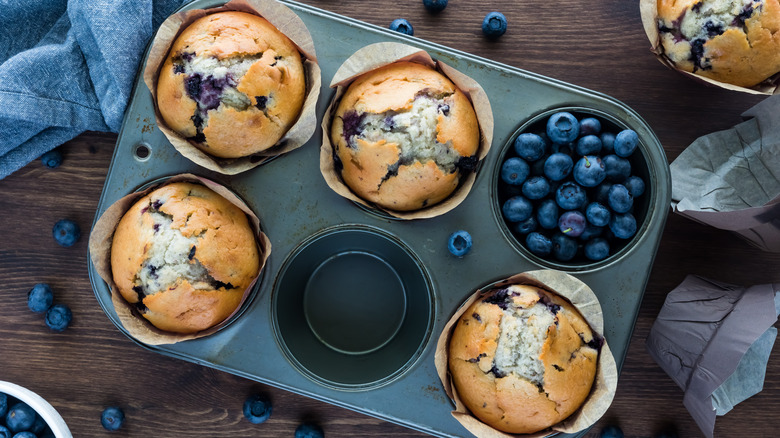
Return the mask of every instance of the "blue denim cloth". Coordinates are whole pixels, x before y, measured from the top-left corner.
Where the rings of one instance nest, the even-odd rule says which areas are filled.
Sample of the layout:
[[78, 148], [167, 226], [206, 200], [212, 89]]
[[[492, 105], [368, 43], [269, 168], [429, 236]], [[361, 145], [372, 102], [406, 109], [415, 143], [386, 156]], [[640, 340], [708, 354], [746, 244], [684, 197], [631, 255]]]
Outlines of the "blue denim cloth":
[[159, 25], [178, 7], [189, 0], [3, 0], [0, 6], [0, 180], [35, 159], [86, 130], [119, 132], [135, 77], [145, 48]]

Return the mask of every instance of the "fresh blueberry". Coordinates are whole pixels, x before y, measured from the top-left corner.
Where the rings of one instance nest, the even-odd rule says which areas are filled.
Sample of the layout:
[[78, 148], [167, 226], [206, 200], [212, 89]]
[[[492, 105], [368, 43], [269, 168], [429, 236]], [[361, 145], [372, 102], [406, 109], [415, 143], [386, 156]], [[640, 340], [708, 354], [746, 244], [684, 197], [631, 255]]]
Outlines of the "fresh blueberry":
[[13, 433], [7, 428], [5, 426], [1, 425], [0, 426], [0, 438], [12, 438]]
[[598, 154], [602, 148], [602, 144], [601, 140], [598, 136], [594, 135], [586, 135], [578, 139], [576, 143], [575, 151], [579, 156]]
[[620, 428], [616, 426], [608, 426], [601, 430], [600, 438], [623, 438], [624, 434]]
[[34, 424], [37, 414], [30, 406], [22, 402], [18, 402], [10, 408], [5, 417], [5, 425], [10, 431], [15, 433], [17, 432], [29, 430]]
[[309, 423], [303, 423], [296, 428], [295, 433], [295, 438], [324, 438], [324, 433], [321, 427], [315, 424]]
[[635, 131], [628, 129], [620, 132], [616, 135], [614, 143], [614, 151], [616, 155], [624, 158], [632, 155], [638, 144], [638, 136]]
[[515, 226], [515, 231], [520, 234], [527, 234], [536, 230], [538, 226], [537, 220], [533, 215], [524, 221], [518, 222]]
[[603, 157], [602, 159], [604, 163], [606, 174], [606, 178], [608, 181], [621, 183], [631, 175], [631, 163], [626, 159], [613, 154], [610, 154]]
[[125, 418], [124, 413], [121, 408], [115, 406], [111, 406], [104, 409], [101, 414], [101, 424], [106, 430], [113, 431], [119, 430], [123, 426]]
[[45, 324], [52, 330], [56, 332], [63, 332], [68, 326], [72, 319], [72, 312], [66, 305], [60, 304], [55, 304], [48, 309], [45, 316]]
[[578, 209], [586, 205], [587, 201], [587, 195], [580, 185], [573, 182], [564, 182], [556, 191], [556, 201], [559, 206], [565, 210], [571, 210]]
[[585, 229], [579, 237], [580, 241], [588, 241], [594, 238], [601, 236], [604, 231], [604, 227], [600, 227], [592, 225], [593, 224], [588, 224]]
[[37, 435], [32, 432], [28, 431], [22, 431], [17, 433], [11, 438], [37, 438]]
[[637, 198], [643, 194], [645, 190], [645, 184], [643, 180], [639, 177], [635, 175], [631, 175], [622, 183], [626, 187], [633, 198]]
[[259, 424], [267, 420], [270, 416], [272, 412], [272, 406], [270, 400], [261, 394], [257, 394], [251, 396], [246, 399], [243, 405], [243, 414], [252, 424]]
[[578, 120], [571, 113], [565, 112], [560, 112], [552, 115], [548, 120], [546, 130], [547, 136], [555, 143], [563, 144], [572, 142], [578, 137], [580, 129]]
[[569, 155], [558, 152], [550, 155], [544, 162], [544, 175], [552, 181], [560, 181], [566, 178], [572, 171], [574, 164], [572, 159]]
[[586, 242], [583, 249], [584, 254], [586, 258], [593, 261], [597, 261], [605, 259], [609, 254], [610, 249], [608, 241], [605, 239], [600, 237], [596, 237]]
[[576, 182], [582, 186], [587, 187], [595, 187], [605, 180], [606, 176], [605, 165], [600, 157], [593, 155], [586, 155], [577, 161], [573, 169], [573, 175]]
[[605, 181], [596, 187], [593, 193], [594, 199], [595, 201], [605, 205], [609, 204], [608, 203], [608, 197], [609, 191], [613, 184], [613, 183]]
[[539, 226], [545, 229], [553, 229], [557, 226], [559, 214], [558, 216], [559, 207], [557, 203], [551, 199], [547, 199], [540, 203], [537, 209], [537, 219]]
[[429, 11], [434, 12], [439, 12], [445, 9], [448, 3], [448, 0], [423, 0], [423, 4], [425, 8]]
[[8, 398], [7, 394], [3, 393], [0, 393], [0, 419], [4, 418], [7, 412], [8, 408]]
[[533, 253], [539, 256], [544, 257], [550, 255], [552, 251], [552, 243], [551, 239], [544, 235], [537, 232], [532, 232], [527, 235], [526, 240], [526, 245], [529, 250]]
[[514, 157], [508, 159], [502, 164], [501, 171], [501, 177], [504, 182], [511, 185], [522, 185], [527, 178], [530, 172], [530, 168], [526, 161], [520, 158]]
[[450, 235], [448, 241], [447, 246], [450, 253], [457, 257], [462, 257], [468, 253], [472, 246], [472, 237], [467, 231], [459, 230]]
[[633, 203], [633, 199], [627, 188], [621, 184], [614, 184], [610, 189], [608, 197], [608, 205], [615, 213], [625, 213], [631, 210]]
[[523, 133], [516, 138], [514, 142], [514, 149], [518, 156], [528, 161], [532, 162], [538, 160], [543, 157], [547, 150], [547, 144], [541, 136], [531, 133]]
[[611, 132], [603, 132], [600, 136], [602, 143], [602, 153], [607, 154], [614, 152], [614, 148], [615, 134]]
[[54, 238], [62, 247], [69, 247], [74, 245], [80, 237], [80, 228], [74, 221], [63, 219], [55, 223], [52, 232]]
[[576, 240], [561, 233], [555, 233], [551, 239], [552, 245], [552, 256], [559, 261], [569, 261], [575, 257], [578, 247]]
[[37, 436], [41, 435], [47, 430], [48, 426], [45, 421], [40, 415], [36, 415], [36, 419], [33, 425], [30, 429], [30, 431]]
[[407, 19], [399, 18], [392, 21], [389, 27], [390, 30], [396, 31], [400, 33], [412, 36], [415, 33], [411, 24]]
[[585, 214], [587, 219], [589, 223], [597, 227], [602, 227], [608, 225], [611, 214], [610, 211], [607, 207], [602, 204], [598, 202], [592, 202], [587, 206]]
[[527, 199], [536, 200], [546, 197], [550, 192], [550, 184], [546, 178], [539, 176], [534, 176], [525, 181], [522, 187], [522, 193]]
[[490, 12], [484, 17], [482, 24], [482, 31], [485, 36], [491, 39], [495, 39], [503, 35], [507, 29], [507, 19], [501, 12]]
[[502, 206], [502, 212], [505, 219], [511, 222], [520, 222], [525, 220], [532, 215], [533, 207], [529, 200], [521, 196], [516, 196], [508, 199]]
[[31, 311], [38, 313], [46, 312], [53, 304], [53, 292], [50, 286], [45, 283], [37, 283], [28, 293], [28, 306]]
[[614, 236], [620, 239], [627, 239], [632, 237], [636, 232], [637, 228], [637, 224], [635, 219], [631, 213], [626, 213], [622, 214], [618, 214], [612, 215], [609, 224], [609, 228]]
[[587, 225], [586, 217], [582, 212], [575, 210], [565, 212], [559, 217], [558, 226], [559, 230], [565, 235], [571, 237], [579, 237], [585, 229]]
[[580, 136], [594, 135], [598, 135], [601, 130], [601, 124], [599, 120], [593, 117], [588, 117], [580, 120]]
[[60, 166], [63, 160], [62, 152], [58, 149], [53, 149], [41, 155], [41, 160], [43, 165], [49, 168], [56, 168]]

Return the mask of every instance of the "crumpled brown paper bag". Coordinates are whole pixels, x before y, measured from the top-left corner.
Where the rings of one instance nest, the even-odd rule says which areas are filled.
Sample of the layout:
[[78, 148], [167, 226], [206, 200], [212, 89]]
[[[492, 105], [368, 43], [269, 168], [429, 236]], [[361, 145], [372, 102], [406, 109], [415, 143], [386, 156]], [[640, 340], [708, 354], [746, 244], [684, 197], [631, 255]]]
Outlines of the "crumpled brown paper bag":
[[699, 138], [686, 148], [670, 166], [672, 183], [672, 207], [675, 213], [714, 227], [734, 232], [765, 251], [780, 252], [780, 96], [771, 96], [741, 115], [748, 120], [728, 130], [712, 133]]

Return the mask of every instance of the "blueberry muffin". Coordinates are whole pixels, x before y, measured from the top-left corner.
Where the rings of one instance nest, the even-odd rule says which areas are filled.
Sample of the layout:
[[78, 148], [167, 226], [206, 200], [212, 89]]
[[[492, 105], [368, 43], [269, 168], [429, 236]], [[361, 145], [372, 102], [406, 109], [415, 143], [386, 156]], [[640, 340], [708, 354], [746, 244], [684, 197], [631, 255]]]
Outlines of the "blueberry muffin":
[[472, 414], [491, 427], [509, 433], [533, 433], [550, 427], [567, 418], [582, 405], [589, 394], [595, 378], [600, 344], [579, 312], [567, 301], [557, 295], [532, 286], [513, 285], [496, 289], [474, 303], [460, 318], [456, 324], [449, 345], [449, 370], [457, 393]]
[[413, 62], [396, 62], [364, 74], [350, 84], [340, 101], [333, 118], [330, 135], [334, 151], [335, 166], [347, 186], [359, 197], [387, 210], [410, 211], [432, 206], [447, 198], [456, 188], [461, 178], [475, 169], [480, 136], [476, 114], [468, 98], [445, 76], [432, 68]]
[[207, 329], [225, 320], [239, 305], [247, 288], [259, 273], [260, 259], [254, 234], [245, 213], [239, 208], [208, 188], [196, 184], [182, 182], [166, 185], [153, 191], [139, 200], [124, 214], [114, 233], [111, 251], [111, 263], [113, 279], [120, 294], [130, 303], [135, 304], [142, 315], [160, 330], [180, 333], [192, 333]]
[[718, 81], [744, 87], [752, 87], [780, 72], [780, 5], [777, 0], [657, 0], [659, 39], [666, 56], [680, 69]]
[[166, 125], [209, 155], [224, 158], [244, 157], [267, 149], [275, 145], [295, 122], [302, 108], [305, 95], [305, 76], [301, 55], [294, 44], [265, 19], [249, 13], [230, 11], [207, 15], [190, 24], [176, 39], [161, 69], [157, 85], [157, 105]]

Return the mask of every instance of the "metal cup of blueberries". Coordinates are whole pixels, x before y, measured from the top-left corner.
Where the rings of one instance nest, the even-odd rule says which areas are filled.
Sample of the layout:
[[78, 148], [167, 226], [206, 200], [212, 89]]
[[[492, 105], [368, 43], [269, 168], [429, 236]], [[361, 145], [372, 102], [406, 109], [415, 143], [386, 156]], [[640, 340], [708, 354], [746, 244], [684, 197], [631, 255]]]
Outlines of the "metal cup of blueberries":
[[649, 204], [651, 187], [647, 163], [642, 152], [642, 143], [636, 132], [623, 126], [616, 118], [596, 110], [575, 107], [550, 110], [536, 116], [520, 127], [505, 146], [495, 175], [497, 208], [503, 220], [502, 225], [520, 251], [543, 266], [561, 269], [586, 269], [608, 263], [632, 243], [641, 232]]

